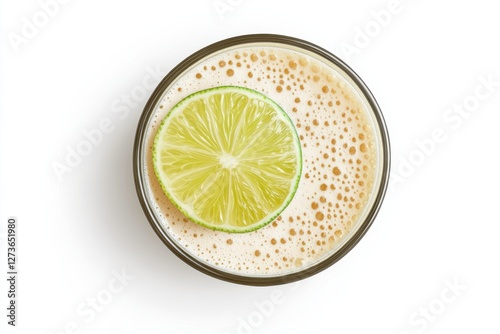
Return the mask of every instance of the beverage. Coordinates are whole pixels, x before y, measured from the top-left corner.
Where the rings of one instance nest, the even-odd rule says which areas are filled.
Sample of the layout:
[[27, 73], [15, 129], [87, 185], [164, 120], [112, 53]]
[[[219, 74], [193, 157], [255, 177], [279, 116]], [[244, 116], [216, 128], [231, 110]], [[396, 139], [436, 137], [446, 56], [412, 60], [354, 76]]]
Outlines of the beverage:
[[[190, 66], [163, 85], [164, 90], [148, 103], [149, 112], [144, 122], [140, 160], [140, 178], [143, 183], [142, 191], [158, 232], [163, 239], [168, 239], [168, 245], [184, 259], [221, 278], [253, 284], [260, 281], [275, 284], [280, 277], [317, 272], [344, 255], [365, 232], [377, 211], [387, 183], [388, 145], [383, 123], [368, 92], [361, 88], [337, 65], [313, 52], [281, 41], [276, 42], [246, 42], [220, 48], [191, 62]], [[191, 93], [218, 86], [239, 86], [252, 89], [269, 97], [285, 110], [295, 126], [301, 142], [303, 164], [302, 173], [296, 193], [286, 209], [270, 224], [253, 232], [237, 234], [211, 230], [189, 221], [164, 194], [153, 170], [152, 161], [153, 140], [161, 122], [173, 106]], [[252, 282], [246, 282], [244, 277], [251, 277]]]

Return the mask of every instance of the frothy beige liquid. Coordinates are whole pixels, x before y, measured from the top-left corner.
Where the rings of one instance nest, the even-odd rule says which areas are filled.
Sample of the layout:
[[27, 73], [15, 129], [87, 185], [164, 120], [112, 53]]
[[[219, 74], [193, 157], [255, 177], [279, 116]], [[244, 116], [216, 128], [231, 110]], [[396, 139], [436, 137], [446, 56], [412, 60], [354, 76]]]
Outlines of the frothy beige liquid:
[[[357, 227], [365, 215], [376, 184], [379, 161], [376, 135], [373, 117], [355, 89], [337, 72], [329, 65], [305, 53], [280, 46], [268, 46], [258, 47], [250, 45], [227, 50], [207, 58], [183, 74], [166, 92], [158, 105], [148, 130], [146, 159], [147, 191], [155, 204], [155, 208], [165, 230], [178, 244], [198, 259], [220, 270], [238, 274], [256, 276], [269, 276], [287, 274], [307, 268], [334, 252]], [[296, 127], [302, 146], [303, 168], [299, 187], [291, 203], [274, 222], [256, 231], [242, 234], [233, 234], [211, 230], [200, 226], [188, 220], [167, 198], [157, 180], [153, 169], [151, 156], [153, 140], [159, 125], [170, 109], [183, 98], [197, 91], [223, 85], [234, 85], [250, 88], [265, 94], [279, 104], [289, 115]]]

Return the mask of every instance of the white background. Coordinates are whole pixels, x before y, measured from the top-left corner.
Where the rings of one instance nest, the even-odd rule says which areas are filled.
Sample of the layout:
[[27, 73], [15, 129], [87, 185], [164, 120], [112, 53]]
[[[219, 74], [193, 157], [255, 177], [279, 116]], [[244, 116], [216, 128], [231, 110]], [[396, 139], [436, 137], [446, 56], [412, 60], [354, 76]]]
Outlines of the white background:
[[[458, 1], [400, 0], [398, 6], [387, 0], [365, 1], [286, 1], [212, 0], [198, 1], [70, 0], [51, 7], [52, 15], [45, 23], [42, 5], [50, 0], [1, 1], [1, 106], [0, 121], [1, 253], [0, 319], [3, 333], [360, 333], [498, 333], [500, 329], [499, 218], [499, 153], [500, 55], [498, 11], [490, 0]], [[324, 272], [297, 284], [264, 288], [241, 286], [213, 279], [187, 266], [167, 249], [151, 229], [139, 205], [133, 184], [132, 149], [136, 125], [148, 96], [135, 101], [125, 114], [114, 113], [113, 104], [140, 87], [152, 68], [164, 75], [189, 54], [218, 40], [237, 35], [261, 32], [283, 34], [305, 39], [326, 48], [345, 60], [366, 81], [382, 108], [391, 135], [393, 179], [380, 214], [364, 239], [342, 260]], [[18, 217], [18, 327], [6, 326], [6, 226], [8, 216]], [[65, 164], [66, 155], [85, 139], [84, 132], [95, 129], [108, 118], [113, 128], [72, 171], [57, 177], [53, 164]], [[107, 304], [91, 312], [90, 299], [98, 297]], [[25, 38], [27, 20], [41, 26]], [[441, 132], [440, 143], [428, 143], [434, 132]], [[114, 280], [120, 271], [126, 275], [125, 284]], [[425, 155], [416, 143], [425, 141]], [[457, 108], [465, 110], [463, 117], [456, 113]], [[379, 14], [391, 9], [390, 17]]]

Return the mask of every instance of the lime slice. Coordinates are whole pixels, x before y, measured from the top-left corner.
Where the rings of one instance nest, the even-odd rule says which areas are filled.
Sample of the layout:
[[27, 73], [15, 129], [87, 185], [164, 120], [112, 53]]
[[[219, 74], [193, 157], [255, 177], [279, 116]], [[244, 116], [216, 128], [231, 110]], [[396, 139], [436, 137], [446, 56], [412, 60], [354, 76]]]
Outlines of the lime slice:
[[156, 175], [166, 195], [187, 217], [196, 223], [211, 229], [234, 233], [250, 232], [265, 226], [276, 218], [287, 206], [295, 194], [301, 174], [302, 162], [300, 143], [295, 127], [286, 113], [273, 101], [261, 93], [246, 88], [231, 86], [222, 86], [197, 92], [187, 97], [174, 106], [163, 121], [155, 138], [153, 152], [153, 163]]

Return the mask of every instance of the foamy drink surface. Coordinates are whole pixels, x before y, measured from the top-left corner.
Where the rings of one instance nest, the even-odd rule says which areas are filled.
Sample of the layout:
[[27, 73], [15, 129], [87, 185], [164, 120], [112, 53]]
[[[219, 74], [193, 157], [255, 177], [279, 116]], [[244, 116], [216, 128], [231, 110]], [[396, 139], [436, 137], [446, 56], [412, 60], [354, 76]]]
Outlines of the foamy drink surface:
[[[201, 261], [219, 270], [240, 275], [261, 276], [283, 275], [302, 270], [317, 263], [337, 250], [360, 225], [373, 203], [373, 198], [377, 190], [381, 163], [379, 138], [373, 113], [365, 101], [351, 83], [328, 62], [294, 48], [278, 45], [264, 44], [260, 46], [250, 44], [227, 49], [208, 57], [189, 69], [169, 86], [158, 103], [146, 133], [146, 193], [155, 204], [154, 208], [163, 228], [179, 246]], [[187, 219], [167, 198], [157, 180], [152, 163], [153, 140], [160, 124], [172, 107], [185, 97], [198, 91], [219, 86], [234, 86], [249, 88], [268, 96], [284, 109], [294, 123], [301, 142], [303, 166], [299, 185], [293, 199], [283, 212], [270, 224], [256, 231], [238, 234], [210, 230]]]

